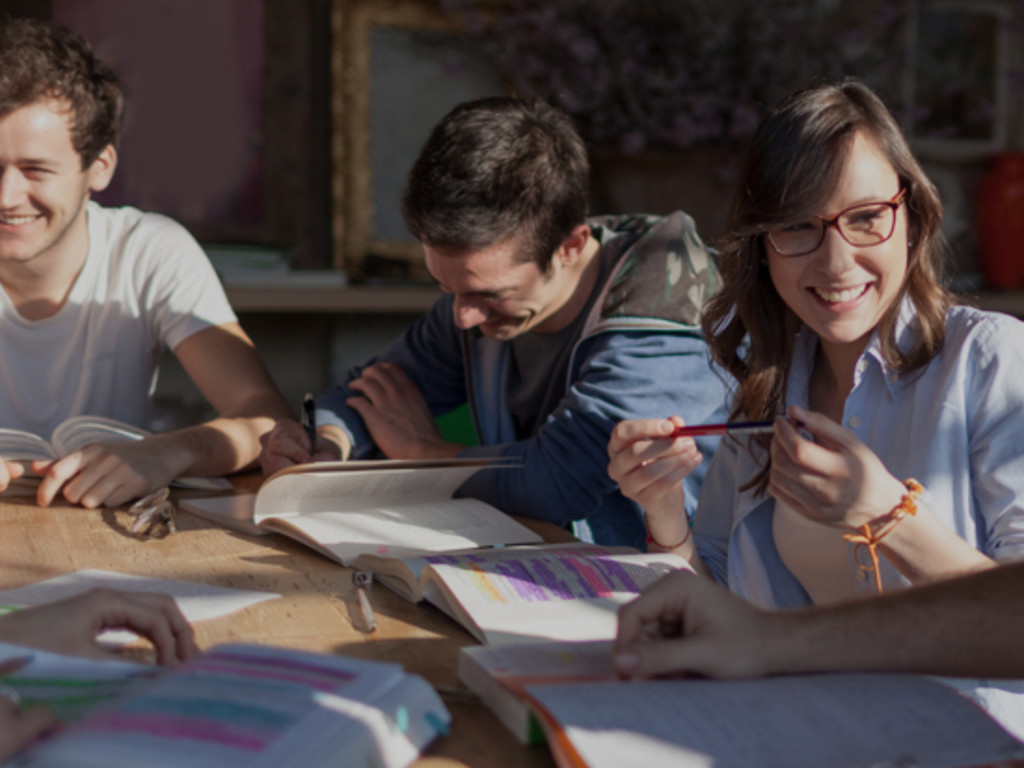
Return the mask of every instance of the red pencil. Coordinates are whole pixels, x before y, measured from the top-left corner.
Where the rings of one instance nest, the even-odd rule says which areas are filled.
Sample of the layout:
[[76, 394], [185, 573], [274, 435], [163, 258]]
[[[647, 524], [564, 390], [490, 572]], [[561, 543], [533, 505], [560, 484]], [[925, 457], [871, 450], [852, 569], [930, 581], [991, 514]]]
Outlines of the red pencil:
[[671, 433], [670, 437], [699, 436], [710, 436], [730, 434], [752, 434], [769, 433], [773, 431], [774, 421], [753, 421], [751, 422], [739, 422], [688, 426], [678, 427]]

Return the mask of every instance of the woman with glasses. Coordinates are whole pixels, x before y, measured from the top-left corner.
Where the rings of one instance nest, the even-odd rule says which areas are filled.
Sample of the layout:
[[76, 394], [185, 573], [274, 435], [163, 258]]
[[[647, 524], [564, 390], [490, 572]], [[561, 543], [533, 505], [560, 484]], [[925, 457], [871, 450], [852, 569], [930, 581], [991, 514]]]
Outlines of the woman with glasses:
[[715, 360], [736, 379], [731, 419], [774, 423], [770, 433], [724, 438], [708, 471], [693, 524], [685, 517], [680, 481], [701, 459], [689, 437], [671, 437], [679, 419], [632, 421], [618, 425], [609, 444], [611, 477], [644, 509], [651, 548], [678, 551], [700, 571], [763, 608], [781, 608], [830, 603], [979, 570], [1024, 553], [1024, 324], [1007, 316], [954, 305], [940, 281], [942, 203], [881, 100], [862, 83], [848, 81], [792, 94], [764, 120], [753, 140], [719, 259], [724, 288], [705, 308], [703, 323]]

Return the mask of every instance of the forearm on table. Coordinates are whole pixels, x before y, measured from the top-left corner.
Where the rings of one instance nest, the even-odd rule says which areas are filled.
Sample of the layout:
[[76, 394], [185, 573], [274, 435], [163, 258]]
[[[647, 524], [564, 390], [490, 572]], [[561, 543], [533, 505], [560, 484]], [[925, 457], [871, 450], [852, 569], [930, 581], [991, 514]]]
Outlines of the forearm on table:
[[[451, 297], [441, 299], [429, 312], [418, 319], [385, 349], [365, 362], [348, 370], [333, 386], [316, 397], [318, 425], [334, 424], [344, 435], [344, 441], [348, 446], [345, 458], [361, 459], [374, 457], [378, 449], [362, 418], [347, 402], [351, 398], [364, 395], [350, 387], [351, 382], [359, 378], [368, 367], [382, 363], [390, 363], [399, 367], [420, 391], [433, 413], [441, 414], [463, 405], [468, 398], [465, 388], [461, 341], [463, 333], [453, 326], [451, 311]], [[447, 453], [453, 456], [458, 448]]]
[[[340, 385], [334, 387], [317, 397], [316, 417], [319, 435], [331, 441], [338, 449], [340, 457], [344, 459], [359, 459], [376, 458], [380, 451], [364, 421], [360, 414], [346, 403], [347, 398], [363, 396], [358, 392]], [[422, 456], [417, 458], [455, 457], [464, 446], [446, 444], [435, 454]]]
[[156, 435], [147, 439], [159, 442], [167, 457], [167, 462], [177, 475], [214, 476], [228, 474], [253, 466], [261, 450], [260, 437], [273, 427], [277, 419], [291, 417], [281, 399], [275, 395], [251, 397], [231, 410], [206, 423]]
[[1019, 641], [1024, 629], [1024, 611], [1020, 610], [1024, 591], [1024, 566], [1013, 565], [927, 586], [890, 593], [880, 597], [819, 609], [765, 615], [770, 630], [762, 634], [760, 645], [769, 673], [786, 673], [837, 671], [896, 671], [970, 677], [1024, 677], [1024, 645]]

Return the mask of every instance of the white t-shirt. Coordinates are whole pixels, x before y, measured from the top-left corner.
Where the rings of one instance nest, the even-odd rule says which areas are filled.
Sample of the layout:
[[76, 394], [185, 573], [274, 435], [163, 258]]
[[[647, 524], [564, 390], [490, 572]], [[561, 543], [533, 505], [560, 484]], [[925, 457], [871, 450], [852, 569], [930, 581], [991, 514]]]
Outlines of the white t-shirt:
[[0, 426], [27, 430], [48, 439], [54, 428], [67, 417], [84, 414], [101, 415], [143, 427], [147, 421], [162, 351], [174, 348], [191, 335], [206, 328], [237, 320], [219, 281], [204, 252], [184, 227], [166, 217], [129, 208], [104, 208], [91, 201], [87, 205], [89, 253], [64, 305], [56, 315], [39, 321], [27, 321], [16, 310], [5, 292], [0, 287]]

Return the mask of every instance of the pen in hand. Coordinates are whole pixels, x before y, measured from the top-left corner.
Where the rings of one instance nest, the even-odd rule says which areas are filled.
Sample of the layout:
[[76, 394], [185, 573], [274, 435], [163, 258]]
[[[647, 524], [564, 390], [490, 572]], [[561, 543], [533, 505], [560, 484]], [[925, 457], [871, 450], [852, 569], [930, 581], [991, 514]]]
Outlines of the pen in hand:
[[315, 402], [312, 395], [307, 393], [304, 398], [301, 413], [301, 423], [306, 432], [310, 445], [310, 453], [314, 455], [316, 446], [316, 431]]

